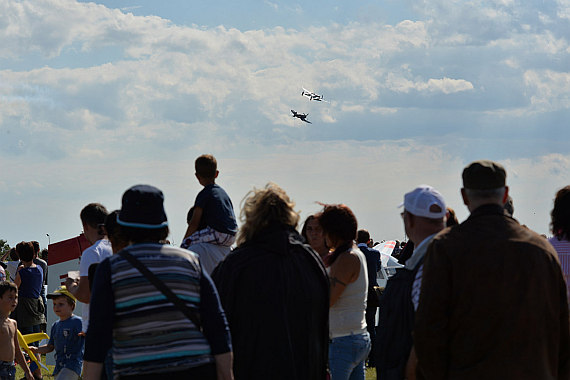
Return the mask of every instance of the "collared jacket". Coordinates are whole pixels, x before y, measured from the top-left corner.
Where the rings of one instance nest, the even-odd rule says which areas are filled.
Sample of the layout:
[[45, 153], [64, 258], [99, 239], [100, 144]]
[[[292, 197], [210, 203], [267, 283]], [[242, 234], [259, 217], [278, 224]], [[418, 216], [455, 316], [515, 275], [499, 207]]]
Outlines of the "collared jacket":
[[275, 224], [260, 232], [232, 252], [217, 266], [212, 275], [229, 322], [234, 351], [234, 369], [235, 379], [314, 380], [325, 379], [328, 359], [328, 346], [329, 284], [324, 265], [316, 252], [303, 242], [303, 238], [291, 227]]
[[485, 205], [474, 210], [468, 219], [460, 225], [446, 229], [435, 237], [425, 257], [420, 300], [416, 316], [414, 339], [418, 360], [418, 379], [569, 379], [569, 322], [565, 283], [556, 253], [546, 239], [519, 224], [516, 220], [505, 215], [499, 205]]

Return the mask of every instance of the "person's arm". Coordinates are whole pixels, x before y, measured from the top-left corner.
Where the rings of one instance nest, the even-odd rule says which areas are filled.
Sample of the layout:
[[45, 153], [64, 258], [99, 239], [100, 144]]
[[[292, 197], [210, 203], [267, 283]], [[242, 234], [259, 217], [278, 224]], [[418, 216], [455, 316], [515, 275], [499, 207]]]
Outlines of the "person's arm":
[[89, 286], [89, 281], [88, 276], [81, 276], [77, 282], [73, 279], [68, 277], [66, 280], [66, 287], [68, 291], [74, 295], [77, 300], [83, 303], [90, 303], [91, 294]]
[[348, 284], [354, 282], [358, 277], [360, 270], [360, 260], [354, 254], [348, 253], [341, 253], [331, 267], [329, 276], [330, 284], [330, 306], [332, 307], [340, 297]]
[[[33, 380], [35, 378], [34, 377], [27, 364], [23, 354], [20, 347], [18, 339], [17, 331], [15, 331], [14, 338], [15, 357], [15, 361], [20, 365], [24, 372], [27, 379]], [[14, 323], [17, 330], [17, 325], [15, 321]]]
[[203, 270], [200, 282], [200, 314], [203, 331], [211, 347], [212, 353], [214, 355], [232, 352], [231, 339], [228, 323], [215, 286], [209, 275]]
[[232, 369], [233, 365], [233, 352], [229, 352], [221, 354], [214, 356], [216, 364], [217, 380], [233, 380], [234, 378]]
[[100, 380], [102, 373], [103, 367], [103, 363], [94, 362], [88, 361], [84, 361], [83, 364], [83, 368], [82, 379], [87, 380]]
[[33, 346], [29, 346], [30, 351], [35, 354], [46, 354], [52, 352], [54, 349], [54, 345], [48, 344], [45, 345], [37, 347]]
[[447, 377], [449, 354], [449, 319], [451, 303], [452, 279], [453, 269], [450, 260], [450, 253], [446, 252], [446, 248], [439, 240], [434, 240], [429, 247], [425, 256], [422, 276], [422, 280], [419, 303], [415, 318], [415, 324], [413, 333], [415, 350], [418, 359], [417, 372], [423, 378], [443, 379]]
[[405, 374], [405, 379], [408, 380], [416, 380], [416, 371], [418, 360], [416, 355], [414, 346], [412, 346], [410, 354], [406, 365]]
[[192, 217], [189, 223], [184, 237], [183, 240], [190, 236], [195, 232], [197, 231], [202, 217], [203, 212], [203, 208], [198, 206], [195, 206], [193, 212]]
[[16, 274], [14, 282], [19, 289], [20, 286], [22, 281], [19, 273], [21, 267], [19, 267], [16, 273]]
[[569, 311], [567, 295], [567, 288], [563, 273], [559, 266], [557, 264], [556, 267], [555, 272], [558, 277], [559, 285], [560, 313], [559, 354], [558, 375], [558, 379], [570, 379], [570, 341]]
[[115, 306], [114, 295], [111, 283], [111, 270], [109, 258], [107, 258], [98, 265], [93, 282], [93, 289], [89, 311], [89, 324], [85, 340], [85, 347], [84, 358], [85, 362], [103, 363], [106, 357], [108, 351], [112, 346], [112, 339], [115, 311]]

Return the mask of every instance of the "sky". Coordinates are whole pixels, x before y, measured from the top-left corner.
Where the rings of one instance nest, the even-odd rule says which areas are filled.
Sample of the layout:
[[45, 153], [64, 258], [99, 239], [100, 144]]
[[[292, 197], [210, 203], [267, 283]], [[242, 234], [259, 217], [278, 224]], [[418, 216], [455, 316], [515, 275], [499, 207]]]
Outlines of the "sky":
[[[239, 1], [214, 0], [206, 2], [133, 0], [86, 2], [67, 0], [5, 0], [0, 3], [0, 238], [13, 245], [22, 240], [38, 240], [42, 246], [80, 234], [79, 211], [89, 202], [101, 202], [110, 210], [120, 208], [121, 196], [132, 184], [151, 184], [163, 190], [173, 243], [179, 243], [186, 228], [186, 214], [201, 188], [194, 176], [194, 159], [207, 152], [216, 156], [220, 173], [217, 181], [231, 196], [237, 217], [245, 194], [272, 181], [283, 187], [294, 201], [303, 219], [321, 209], [317, 202], [347, 204], [354, 212], [361, 228], [367, 228], [375, 240], [405, 238], [398, 207], [405, 193], [423, 183], [437, 188], [462, 221], [469, 215], [460, 197], [461, 171], [470, 162], [480, 159], [496, 160], [505, 166], [517, 220], [538, 232], [548, 234], [554, 192], [570, 183], [570, 0], [540, 1], [389, 0], [379, 1]], [[328, 102], [314, 102], [300, 95], [303, 87], [323, 95]], [[309, 114], [310, 125], [292, 117], [290, 109]]]

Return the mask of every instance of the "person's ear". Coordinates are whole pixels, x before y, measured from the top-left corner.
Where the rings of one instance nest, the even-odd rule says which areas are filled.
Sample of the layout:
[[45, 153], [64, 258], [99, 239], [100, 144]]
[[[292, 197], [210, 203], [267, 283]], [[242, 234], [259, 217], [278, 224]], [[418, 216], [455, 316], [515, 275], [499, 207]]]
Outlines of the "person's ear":
[[215, 178], [217, 178], [219, 174], [219, 172], [217, 169], [214, 177]]
[[507, 201], [509, 196], [509, 190], [508, 186], [505, 186], [505, 191], [503, 196], [502, 203], [503, 205], [506, 204]]
[[465, 188], [461, 188], [461, 194], [463, 201], [466, 206], [469, 206], [469, 202], [470, 203], [468, 198], [466, 194]]

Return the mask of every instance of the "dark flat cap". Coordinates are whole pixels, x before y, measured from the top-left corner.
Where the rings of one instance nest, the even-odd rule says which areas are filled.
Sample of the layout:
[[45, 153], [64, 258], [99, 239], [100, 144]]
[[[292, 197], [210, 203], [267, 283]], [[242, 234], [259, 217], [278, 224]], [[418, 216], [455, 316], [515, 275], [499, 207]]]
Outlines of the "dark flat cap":
[[464, 188], [478, 190], [487, 190], [500, 188], [506, 186], [506, 172], [504, 168], [501, 164], [488, 160], [481, 160], [470, 163], [464, 170], [462, 174]]

